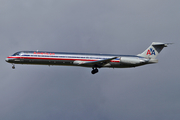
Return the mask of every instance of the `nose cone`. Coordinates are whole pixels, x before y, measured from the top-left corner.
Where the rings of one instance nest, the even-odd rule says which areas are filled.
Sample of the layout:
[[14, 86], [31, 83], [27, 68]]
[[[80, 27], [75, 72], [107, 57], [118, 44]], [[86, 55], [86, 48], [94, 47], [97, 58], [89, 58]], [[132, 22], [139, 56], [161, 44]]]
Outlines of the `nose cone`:
[[16, 59], [9, 57], [8, 57], [4, 60], [9, 63], [14, 63], [14, 60]]
[[4, 60], [7, 62], [10, 60], [7, 58]]
[[6, 62], [11, 63], [12, 62], [12, 58], [7, 57], [5, 60]]

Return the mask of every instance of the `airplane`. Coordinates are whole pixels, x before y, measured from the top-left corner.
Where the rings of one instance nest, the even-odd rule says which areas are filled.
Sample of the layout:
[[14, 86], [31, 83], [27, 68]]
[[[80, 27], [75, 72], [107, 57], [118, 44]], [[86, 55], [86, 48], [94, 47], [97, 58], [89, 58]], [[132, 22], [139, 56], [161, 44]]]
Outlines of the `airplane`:
[[72, 66], [91, 67], [92, 69], [91, 74], [96, 74], [99, 70], [97, 69], [105, 67], [114, 68], [127, 68], [141, 66], [143, 65], [157, 63], [158, 61], [159, 60], [155, 59], [162, 49], [173, 43], [168, 43], [152, 42], [152, 43], [145, 51], [140, 54], [136, 55], [124, 55], [108, 54], [104, 54], [84, 53], [78, 53], [62, 52], [58, 52], [36, 51], [21, 51], [17, 52], [10, 56], [5, 59], [5, 61], [12, 64], [12, 68], [15, 69], [15, 65], [13, 64], [25, 64], [44, 65], [59, 65]]

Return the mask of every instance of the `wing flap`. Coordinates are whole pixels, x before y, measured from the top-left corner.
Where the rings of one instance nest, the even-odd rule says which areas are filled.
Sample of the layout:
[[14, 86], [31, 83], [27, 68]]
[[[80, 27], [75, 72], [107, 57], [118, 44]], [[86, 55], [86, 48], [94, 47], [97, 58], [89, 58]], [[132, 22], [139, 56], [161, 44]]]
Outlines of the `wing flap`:
[[104, 60], [90, 61], [91, 62], [87, 61], [74, 61], [74, 65], [75, 64], [83, 66], [95, 66], [102, 67], [107, 64], [111, 62], [111, 60], [118, 58], [119, 57], [111, 57], [113, 58], [103, 59]]

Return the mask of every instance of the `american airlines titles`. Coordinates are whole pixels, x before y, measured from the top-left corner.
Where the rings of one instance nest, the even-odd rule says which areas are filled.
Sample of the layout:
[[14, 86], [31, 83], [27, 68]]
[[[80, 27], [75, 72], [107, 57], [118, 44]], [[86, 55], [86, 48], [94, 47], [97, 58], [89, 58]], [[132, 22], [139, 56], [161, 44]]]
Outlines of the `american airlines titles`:
[[55, 53], [50, 53], [38, 52], [34, 52], [34, 54], [45, 55], [55, 55]]

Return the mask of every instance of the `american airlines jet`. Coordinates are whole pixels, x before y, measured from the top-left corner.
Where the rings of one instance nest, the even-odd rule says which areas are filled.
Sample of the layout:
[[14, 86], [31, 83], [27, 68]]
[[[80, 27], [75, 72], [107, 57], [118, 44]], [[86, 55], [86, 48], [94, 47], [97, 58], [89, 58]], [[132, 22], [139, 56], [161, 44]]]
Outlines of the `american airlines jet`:
[[11, 63], [12, 63], [12, 68], [15, 69], [15, 65], [14, 64], [27, 64], [46, 65], [59, 65], [74, 66], [91, 67], [92, 69], [91, 73], [94, 74], [98, 72], [98, 68], [106, 67], [113, 68], [126, 68], [140, 66], [148, 64], [157, 63], [158, 61], [156, 57], [164, 47], [171, 43], [167, 43], [153, 42], [145, 51], [140, 54], [136, 55], [125, 55], [107, 54], [103, 54], [83, 53], [77, 53], [57, 52], [37, 51], [23, 51], [17, 52], [14, 54], [6, 58], [6, 62]]

